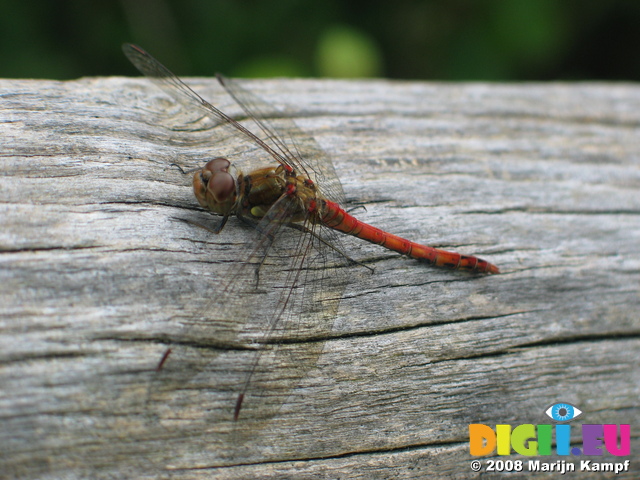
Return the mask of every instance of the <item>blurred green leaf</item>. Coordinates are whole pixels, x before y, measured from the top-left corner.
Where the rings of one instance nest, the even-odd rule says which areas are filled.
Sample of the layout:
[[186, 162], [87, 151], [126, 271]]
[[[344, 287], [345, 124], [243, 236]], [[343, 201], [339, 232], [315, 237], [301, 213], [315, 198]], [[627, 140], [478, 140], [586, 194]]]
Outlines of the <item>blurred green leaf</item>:
[[331, 26], [324, 31], [319, 39], [316, 56], [318, 70], [321, 76], [341, 78], [375, 77], [381, 75], [381, 54], [373, 39], [364, 33], [354, 28], [346, 26]]

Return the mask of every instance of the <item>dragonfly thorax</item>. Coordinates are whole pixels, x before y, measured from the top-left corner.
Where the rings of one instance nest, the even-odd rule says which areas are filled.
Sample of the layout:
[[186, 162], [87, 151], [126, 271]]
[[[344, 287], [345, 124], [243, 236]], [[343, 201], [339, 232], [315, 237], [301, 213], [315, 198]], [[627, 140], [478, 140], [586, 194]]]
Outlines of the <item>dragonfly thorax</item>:
[[230, 162], [224, 158], [218, 157], [208, 162], [203, 169], [194, 174], [193, 183], [194, 193], [201, 206], [221, 215], [227, 215], [232, 211], [236, 202], [236, 182], [233, 176], [229, 172]]
[[[287, 223], [303, 222], [309, 215], [308, 203], [316, 198], [315, 186], [311, 181], [302, 176], [297, 176], [294, 170], [284, 165], [273, 165], [273, 166], [257, 169], [242, 177], [240, 189], [241, 194], [237, 213], [255, 219], [262, 219], [275, 206], [280, 209], [285, 209], [287, 213]], [[272, 214], [274, 218], [279, 216], [276, 209]]]

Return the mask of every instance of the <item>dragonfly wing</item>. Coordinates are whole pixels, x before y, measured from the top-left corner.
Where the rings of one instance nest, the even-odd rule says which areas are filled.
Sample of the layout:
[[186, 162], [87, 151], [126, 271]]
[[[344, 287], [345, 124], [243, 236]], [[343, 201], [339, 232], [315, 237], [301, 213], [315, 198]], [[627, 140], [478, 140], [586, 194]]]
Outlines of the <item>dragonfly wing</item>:
[[[222, 436], [207, 437], [207, 448], [214, 448], [215, 438], [224, 438], [225, 432], [243, 430], [240, 425], [251, 425], [245, 430], [250, 433], [275, 415], [299, 380], [313, 366], [322, 348], [322, 340], [329, 336], [341, 297], [352, 272], [344, 269], [349, 263], [339, 248], [327, 246], [340, 244], [334, 233], [309, 217], [298, 229], [289, 228], [292, 212], [299, 212], [299, 198], [284, 195], [270, 209], [245, 242], [229, 245], [229, 259], [211, 270], [215, 277], [206, 279], [192, 298], [207, 298], [197, 306], [185, 310], [179, 331], [171, 333], [171, 354], [166, 357], [149, 393], [147, 402], [157, 423], [171, 428], [173, 438], [179, 438], [184, 424], [184, 435], [216, 431]], [[299, 129], [293, 121], [233, 81], [219, 77], [221, 84], [258, 128], [261, 138], [205, 100], [165, 67], [138, 46], [126, 45], [122, 49], [136, 67], [184, 106], [197, 109], [243, 141], [247, 152], [258, 150], [275, 161], [292, 166], [299, 175], [308, 175], [323, 196], [342, 203], [344, 195], [331, 161], [314, 140]], [[244, 397], [241, 411], [236, 422], [238, 399]]]
[[343, 205], [345, 201], [343, 189], [332, 162], [326, 153], [312, 137], [300, 129], [291, 118], [243, 87], [236, 81], [217, 73], [218, 81], [251, 119], [255, 122], [262, 133], [264, 139], [273, 145], [274, 150], [277, 149], [298, 174], [303, 174], [315, 182], [322, 196]]
[[196, 108], [221, 126], [229, 127], [235, 136], [245, 142], [249, 142], [266, 152], [277, 162], [291, 166], [300, 174], [305, 175], [316, 183], [322, 196], [340, 204], [344, 204], [344, 192], [331, 160], [313, 138], [301, 130], [291, 119], [286, 117], [282, 112], [242, 87], [237, 82], [220, 75], [216, 76], [220, 83], [254, 123], [262, 134], [262, 139], [241, 123], [226, 114], [204, 99], [177, 76], [142, 48], [131, 44], [123, 44], [123, 52], [137, 69], [179, 102], [187, 107]]
[[[156, 421], [171, 429], [180, 428], [179, 420], [188, 410], [188, 430], [209, 429], [215, 424], [221, 433], [230, 430], [254, 434], [276, 415], [295, 387], [310, 369], [314, 367], [323, 345], [321, 340], [329, 337], [338, 307], [349, 277], [345, 267], [348, 263], [339, 253], [327, 247], [319, 230], [323, 226], [307, 221], [300, 230], [286, 227], [295, 201], [284, 195], [255, 227], [247, 242], [230, 252], [232, 260], [225, 267], [213, 269], [220, 275], [205, 281], [206, 285], [216, 284], [217, 288], [197, 309], [185, 312], [180, 331], [172, 334], [171, 353], [151, 386], [149, 404]], [[245, 396], [237, 421], [233, 421], [238, 395]], [[194, 405], [207, 406], [201, 410], [193, 411]]]
[[203, 98], [176, 75], [142, 48], [131, 44], [124, 44], [122, 48], [124, 53], [136, 68], [177, 101], [189, 109], [195, 109], [214, 121], [215, 125], [223, 127], [236, 138], [244, 142], [249, 142], [255, 147], [271, 156], [271, 160], [281, 163], [286, 163], [280, 152], [272, 147], [271, 142], [265, 142], [244, 126], [233, 118], [229, 116]]

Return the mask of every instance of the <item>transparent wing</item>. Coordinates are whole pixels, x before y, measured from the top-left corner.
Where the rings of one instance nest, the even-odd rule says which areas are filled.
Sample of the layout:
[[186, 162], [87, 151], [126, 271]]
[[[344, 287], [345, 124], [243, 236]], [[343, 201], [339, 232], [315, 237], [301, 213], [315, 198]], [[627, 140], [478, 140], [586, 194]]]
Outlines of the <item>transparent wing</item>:
[[187, 107], [195, 107], [221, 125], [233, 129], [236, 136], [243, 141], [252, 143], [268, 153], [278, 163], [292, 167], [299, 174], [303, 174], [316, 183], [322, 196], [340, 204], [344, 204], [344, 193], [331, 161], [313, 138], [301, 131], [294, 122], [278, 110], [243, 88], [236, 82], [221, 75], [216, 76], [223, 87], [245, 112], [263, 134], [263, 139], [256, 135], [244, 125], [226, 114], [205, 100], [172, 72], [144, 50], [136, 45], [124, 44], [123, 49], [126, 56], [139, 71], [151, 79], [166, 92]]
[[[245, 241], [229, 250], [229, 260], [211, 269], [212, 278], [206, 280], [201, 306], [186, 310], [181, 320], [182, 328], [171, 338], [172, 352], [159, 374], [150, 392], [148, 404], [161, 424], [175, 431], [185, 426], [184, 434], [216, 430], [222, 436], [230, 431], [255, 432], [257, 426], [275, 415], [293, 388], [315, 363], [322, 347], [322, 341], [331, 331], [341, 297], [352, 272], [345, 269], [349, 262], [343, 254], [337, 234], [309, 218], [297, 229], [287, 227], [293, 211], [300, 211], [296, 197], [283, 196], [271, 208]], [[274, 160], [290, 167], [314, 181], [322, 195], [336, 201], [343, 201], [343, 191], [330, 161], [314, 140], [303, 132], [288, 118], [232, 81], [219, 76], [220, 83], [256, 124], [263, 138], [257, 136], [235, 120], [207, 102], [165, 67], [138, 46], [123, 45], [124, 52], [138, 69], [187, 107], [195, 107], [221, 125], [230, 127], [237, 137], [266, 153]], [[242, 396], [242, 410], [236, 422], [238, 399]], [[207, 437], [207, 448], [215, 444], [213, 437]]]
[[303, 174], [315, 182], [322, 196], [340, 204], [345, 204], [344, 192], [331, 160], [314, 139], [299, 128], [291, 119], [284, 116], [282, 112], [242, 87], [235, 81], [218, 74], [217, 79], [234, 100], [240, 105], [247, 115], [256, 123], [267, 139], [271, 140], [279, 151], [287, 158], [289, 163], [299, 174]]
[[286, 159], [269, 145], [256, 136], [244, 126], [205, 100], [162, 64], [140, 47], [130, 44], [124, 44], [122, 48], [127, 57], [137, 69], [182, 104], [190, 108], [195, 107], [208, 116], [214, 119], [218, 124], [232, 127], [241, 139], [251, 141], [270, 154], [274, 160], [280, 163], [286, 163]]
[[[232, 434], [234, 444], [243, 444], [246, 438], [256, 436], [280, 410], [283, 405], [296, 400], [290, 398], [295, 388], [315, 365], [323, 347], [323, 340], [329, 337], [339, 304], [347, 284], [354, 275], [347, 259], [339, 252], [340, 244], [332, 231], [320, 225], [307, 222], [302, 227], [305, 231], [289, 228], [280, 221], [286, 217], [289, 201], [286, 197], [275, 205], [243, 246], [237, 248], [228, 264], [214, 270], [221, 273], [205, 282], [215, 286], [201, 308], [186, 312], [181, 321], [183, 328], [171, 339], [172, 354], [153, 382], [149, 405], [156, 423], [171, 431], [172, 437], [208, 433], [203, 449], [213, 449], [217, 441], [226, 444]], [[243, 398], [240, 413], [236, 411], [240, 394]], [[327, 249], [327, 241], [336, 247]]]

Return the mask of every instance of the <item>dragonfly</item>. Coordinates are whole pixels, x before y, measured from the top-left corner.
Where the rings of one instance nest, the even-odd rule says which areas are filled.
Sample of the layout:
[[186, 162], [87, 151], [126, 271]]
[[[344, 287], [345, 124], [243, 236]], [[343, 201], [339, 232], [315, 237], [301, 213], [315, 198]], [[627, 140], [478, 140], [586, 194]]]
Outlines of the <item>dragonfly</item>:
[[[432, 266], [466, 271], [474, 274], [499, 274], [499, 268], [486, 260], [415, 243], [358, 220], [342, 206], [346, 203], [342, 186], [329, 157], [315, 141], [281, 112], [232, 80], [218, 74], [217, 81], [242, 110], [244, 120], [227, 114], [204, 99], [183, 81], [138, 45], [125, 44], [122, 51], [140, 72], [152, 80], [181, 105], [194, 109], [230, 134], [236, 140], [252, 148], [250, 159], [233, 163], [228, 155], [211, 158], [193, 175], [193, 190], [199, 205], [222, 218], [211, 231], [216, 234], [220, 233], [230, 217], [235, 216], [253, 228], [246, 242], [232, 254], [236, 260], [225, 267], [216, 284], [215, 292], [187, 327], [191, 338], [212, 337], [215, 345], [232, 345], [254, 351], [235, 381], [233, 420], [238, 421], [249, 393], [264, 388], [270, 376], [269, 358], [279, 351], [278, 345], [293, 343], [299, 338], [320, 339], [327, 336], [354, 265], [363, 265], [348, 256], [339, 237], [346, 234], [381, 246]], [[171, 357], [169, 348], [158, 366], [164, 368]], [[243, 120], [253, 122], [252, 130]]]

